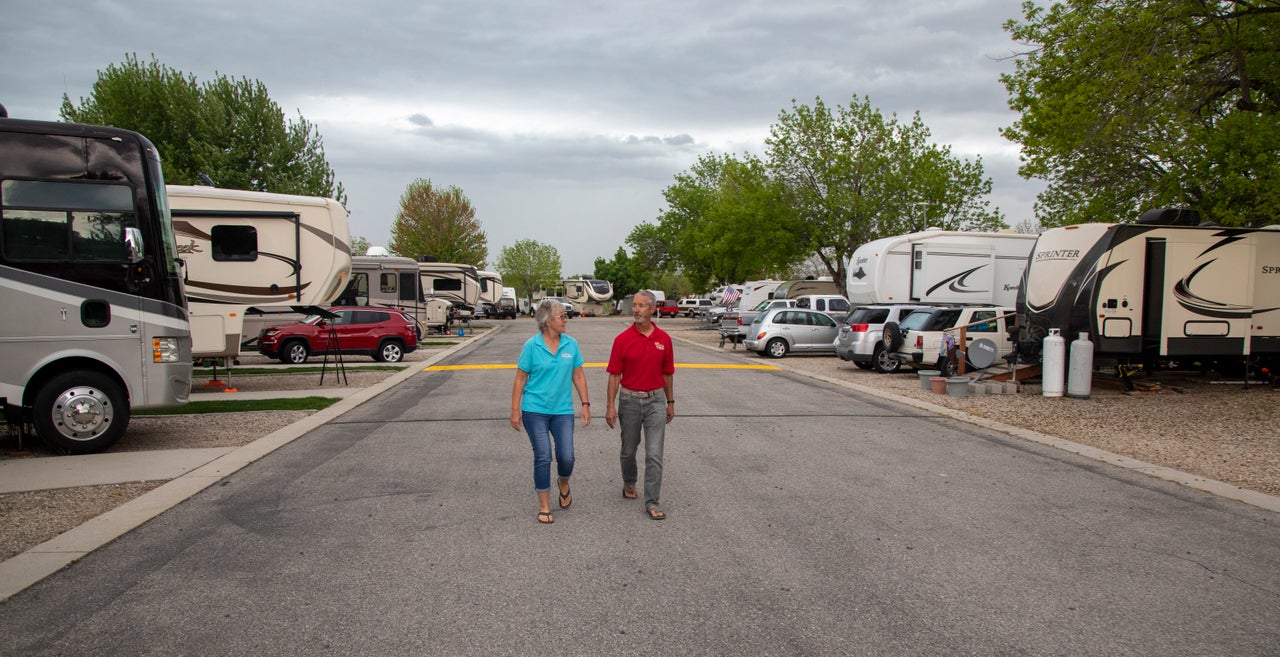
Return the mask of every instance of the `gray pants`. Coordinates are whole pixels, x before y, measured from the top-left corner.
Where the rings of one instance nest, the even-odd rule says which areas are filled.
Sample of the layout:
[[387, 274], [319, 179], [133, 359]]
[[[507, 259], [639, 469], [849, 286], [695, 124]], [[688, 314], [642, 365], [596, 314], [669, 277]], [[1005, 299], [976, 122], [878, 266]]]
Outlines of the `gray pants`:
[[621, 470], [624, 483], [634, 485], [637, 481], [637, 464], [636, 455], [641, 439], [642, 429], [645, 445], [644, 502], [646, 507], [658, 505], [660, 497], [663, 465], [663, 449], [666, 421], [666, 396], [661, 390], [655, 396], [643, 399], [620, 393], [618, 400], [618, 416], [621, 429]]

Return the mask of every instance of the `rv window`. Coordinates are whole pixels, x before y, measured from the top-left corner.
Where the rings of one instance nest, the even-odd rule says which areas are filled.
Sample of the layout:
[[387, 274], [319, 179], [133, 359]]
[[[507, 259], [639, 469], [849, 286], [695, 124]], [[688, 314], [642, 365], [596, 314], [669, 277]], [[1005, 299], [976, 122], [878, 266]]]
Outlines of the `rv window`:
[[434, 290], [439, 291], [463, 291], [463, 282], [459, 279], [453, 279], [439, 278], [434, 280]]
[[922, 267], [923, 262], [924, 252], [920, 250], [914, 250], [913, 253], [913, 269], [917, 270], [922, 270], [923, 266]]
[[210, 238], [212, 257], [215, 262], [249, 262], [256, 261], [258, 256], [256, 228], [250, 226], [216, 225], [210, 229]]
[[390, 272], [380, 273], [380, 293], [394, 293], [397, 289], [397, 277], [395, 273]]
[[0, 187], [0, 237], [3, 241], [3, 255], [12, 260], [128, 262], [128, 249], [124, 242], [124, 227], [137, 227], [132, 189], [125, 185], [84, 184], [76, 183], [6, 180]]

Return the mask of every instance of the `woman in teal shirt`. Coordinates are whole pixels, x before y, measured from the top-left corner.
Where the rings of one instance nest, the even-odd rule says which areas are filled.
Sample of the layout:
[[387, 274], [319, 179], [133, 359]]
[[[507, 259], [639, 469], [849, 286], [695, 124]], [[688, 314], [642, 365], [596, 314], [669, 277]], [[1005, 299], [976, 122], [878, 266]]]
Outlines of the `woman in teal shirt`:
[[518, 361], [512, 396], [510, 423], [514, 430], [520, 430], [522, 423], [530, 439], [534, 457], [534, 484], [539, 503], [538, 521], [547, 524], [554, 522], [549, 503], [551, 454], [553, 440], [557, 467], [560, 508], [567, 509], [572, 503], [569, 481], [574, 465], [573, 437], [574, 419], [572, 389], [576, 389], [581, 400], [584, 427], [590, 425], [590, 405], [582, 357], [576, 340], [565, 334], [568, 316], [563, 304], [547, 298], [537, 308], [535, 315], [539, 332], [525, 343]]

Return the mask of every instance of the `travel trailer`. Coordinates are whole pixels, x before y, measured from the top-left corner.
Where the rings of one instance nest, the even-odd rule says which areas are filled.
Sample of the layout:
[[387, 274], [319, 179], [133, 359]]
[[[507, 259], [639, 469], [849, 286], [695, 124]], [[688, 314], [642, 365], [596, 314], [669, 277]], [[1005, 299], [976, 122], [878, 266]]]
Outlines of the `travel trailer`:
[[566, 279], [561, 281], [565, 298], [575, 305], [584, 315], [601, 315], [606, 314], [606, 310], [611, 310], [614, 291], [612, 285], [609, 281], [600, 279]]
[[[179, 254], [185, 264], [185, 281], [191, 325], [194, 359], [232, 359], [239, 353], [249, 307], [265, 313], [288, 310], [294, 306], [324, 305], [332, 302], [347, 285], [351, 269], [350, 242], [346, 210], [333, 199], [197, 186], [167, 186]], [[257, 330], [250, 330], [247, 337], [256, 338]]]
[[1017, 297], [1020, 354], [1038, 356], [1043, 338], [1055, 327], [1068, 342], [1087, 332], [1095, 355], [1152, 362], [1165, 359], [1218, 364], [1223, 372], [1240, 372], [1246, 358], [1275, 369], [1280, 355], [1280, 230], [1198, 226], [1198, 215], [1192, 211], [1154, 210], [1143, 214], [1135, 224], [1084, 224], [1048, 229], [1036, 241]]
[[423, 295], [427, 299], [441, 299], [452, 303], [452, 318], [468, 322], [474, 315], [475, 307], [479, 303], [481, 291], [479, 273], [473, 265], [439, 262], [421, 256], [418, 260], [419, 273]]
[[930, 230], [879, 239], [860, 246], [852, 255], [848, 267], [846, 296], [852, 305], [898, 303], [937, 303], [1013, 305], [1027, 260], [1037, 236], [1028, 234]]
[[485, 317], [495, 317], [497, 313], [497, 304], [502, 295], [503, 285], [501, 274], [490, 271], [478, 271], [480, 291], [477, 309], [483, 309]]
[[425, 297], [422, 290], [418, 262], [411, 258], [390, 256], [353, 256], [352, 261], [352, 271], [350, 283], [333, 305], [393, 307], [411, 314], [425, 329], [443, 331], [449, 322], [451, 304], [443, 299]]
[[831, 277], [820, 277], [807, 279], [786, 281], [776, 288], [770, 297], [779, 299], [797, 298], [803, 295], [840, 295], [841, 292]]
[[125, 433], [133, 410], [175, 407], [188, 401], [192, 377], [191, 337], [178, 256], [157, 149], [143, 135], [122, 129], [67, 123], [10, 119], [0, 105], [0, 309], [0, 408], [7, 423], [29, 427], [59, 454], [81, 454], [104, 450]]

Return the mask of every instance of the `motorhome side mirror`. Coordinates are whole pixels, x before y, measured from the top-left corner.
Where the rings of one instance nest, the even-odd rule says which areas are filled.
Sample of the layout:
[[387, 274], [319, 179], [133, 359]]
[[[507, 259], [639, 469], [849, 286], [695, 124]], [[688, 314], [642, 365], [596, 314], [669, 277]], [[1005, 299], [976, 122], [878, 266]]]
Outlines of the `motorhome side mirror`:
[[136, 227], [125, 227], [124, 232], [124, 241], [128, 251], [130, 263], [135, 264], [139, 262], [143, 259], [144, 251], [144, 243], [143, 236], [140, 229]]

